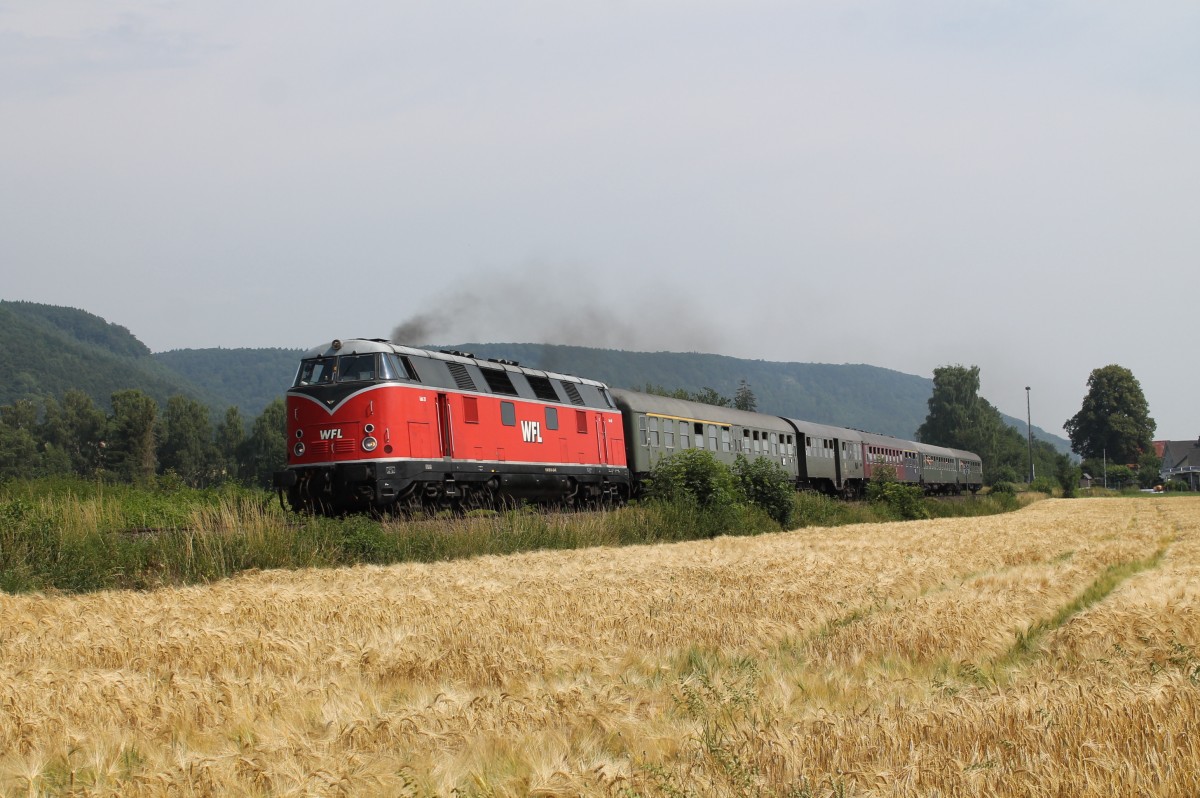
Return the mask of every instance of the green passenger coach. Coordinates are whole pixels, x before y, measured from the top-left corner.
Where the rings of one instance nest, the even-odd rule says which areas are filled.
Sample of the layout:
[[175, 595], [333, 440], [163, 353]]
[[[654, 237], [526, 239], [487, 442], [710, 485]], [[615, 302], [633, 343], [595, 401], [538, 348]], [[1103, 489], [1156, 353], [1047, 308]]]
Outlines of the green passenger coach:
[[720, 462], [732, 465], [739, 454], [751, 459], [766, 458], [784, 468], [794, 483], [798, 480], [800, 469], [795, 428], [784, 419], [740, 410], [673, 398], [615, 389], [610, 392], [623, 415], [628, 456], [628, 466], [635, 477], [644, 477], [662, 459], [678, 452], [693, 449], [708, 451]]

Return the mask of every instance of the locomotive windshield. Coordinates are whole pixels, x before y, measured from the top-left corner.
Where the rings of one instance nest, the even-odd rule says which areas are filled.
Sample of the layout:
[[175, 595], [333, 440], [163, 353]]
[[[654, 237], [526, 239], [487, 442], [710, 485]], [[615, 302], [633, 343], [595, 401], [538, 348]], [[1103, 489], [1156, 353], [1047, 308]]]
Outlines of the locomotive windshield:
[[[335, 357], [321, 357], [303, 360], [297, 375], [294, 386], [322, 385], [334, 382], [353, 382], [374, 381], [377, 377], [377, 358], [375, 354], [360, 354]], [[385, 364], [384, 379], [395, 379], [389, 364]]]
[[294, 386], [302, 386], [332, 383], [336, 366], [336, 358], [316, 358], [303, 360], [295, 380]]
[[376, 377], [376, 356], [372, 354], [340, 356], [339, 360], [336, 378], [338, 382], [354, 382], [373, 381]]

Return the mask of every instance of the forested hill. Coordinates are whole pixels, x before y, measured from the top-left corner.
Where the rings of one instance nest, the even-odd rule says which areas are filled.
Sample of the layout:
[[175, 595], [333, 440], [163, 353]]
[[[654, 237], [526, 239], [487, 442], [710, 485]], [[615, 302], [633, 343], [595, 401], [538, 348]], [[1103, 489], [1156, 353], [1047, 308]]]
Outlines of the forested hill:
[[149, 349], [127, 329], [82, 310], [25, 302], [0, 300], [0, 372], [6, 376], [0, 383], [0, 405], [8, 405], [19, 399], [52, 397], [61, 398], [70, 388], [86, 392], [100, 407], [108, 407], [112, 393], [125, 389], [140, 389], [163, 404], [171, 395], [182, 394], [211, 405], [220, 402], [220, 397], [157, 362]]
[[233, 349], [214, 348], [210, 349], [183, 349], [157, 353], [153, 356], [159, 363], [192, 382], [201, 385], [221, 397], [222, 406], [237, 406], [244, 415], [251, 417], [258, 415], [271, 401], [284, 395], [294, 378], [303, 350], [271, 348], [241, 348]]
[[[176, 393], [204, 402], [215, 415], [235, 405], [247, 419], [256, 416], [291, 385], [302, 349], [185, 349], [153, 354], [127, 329], [82, 310], [24, 302], [0, 301], [0, 367], [7, 378], [0, 382], [0, 406], [25, 398], [61, 397], [70, 388], [85, 391], [100, 407], [107, 407], [113, 391], [131, 388], [141, 389], [162, 404]], [[480, 356], [513, 359], [527, 366], [602, 380], [615, 387], [643, 390], [649, 385], [695, 392], [708, 388], [732, 398], [743, 379], [749, 384], [763, 412], [911, 438], [925, 418], [932, 380], [875, 366], [770, 362], [699, 353], [633, 352], [558, 345], [507, 343], [496, 344], [468, 343], [439, 347], [468, 351]], [[1067, 441], [1035, 429], [1035, 435], [1066, 451]], [[1006, 416], [1004, 420], [1024, 433], [1023, 421]]]

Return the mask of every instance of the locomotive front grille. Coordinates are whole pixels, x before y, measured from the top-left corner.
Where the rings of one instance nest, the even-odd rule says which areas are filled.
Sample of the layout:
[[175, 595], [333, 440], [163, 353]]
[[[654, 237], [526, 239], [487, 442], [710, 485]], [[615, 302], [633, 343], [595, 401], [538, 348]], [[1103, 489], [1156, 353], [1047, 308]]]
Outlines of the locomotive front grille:
[[354, 440], [340, 439], [332, 442], [332, 449], [335, 454], [352, 454], [358, 451], [358, 442]]

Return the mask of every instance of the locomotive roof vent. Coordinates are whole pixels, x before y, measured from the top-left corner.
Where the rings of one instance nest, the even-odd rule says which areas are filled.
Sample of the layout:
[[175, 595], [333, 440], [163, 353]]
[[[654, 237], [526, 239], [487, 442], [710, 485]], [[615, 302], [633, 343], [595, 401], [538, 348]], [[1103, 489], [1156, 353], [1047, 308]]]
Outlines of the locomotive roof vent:
[[487, 358], [488, 362], [492, 362], [497, 363], [503, 365], [507, 365], [515, 367], [519, 367], [520, 363], [514, 360], [501, 358]]
[[475, 356], [471, 353], [454, 350], [439, 350], [442, 354], [446, 354], [461, 357], [474, 359]]

